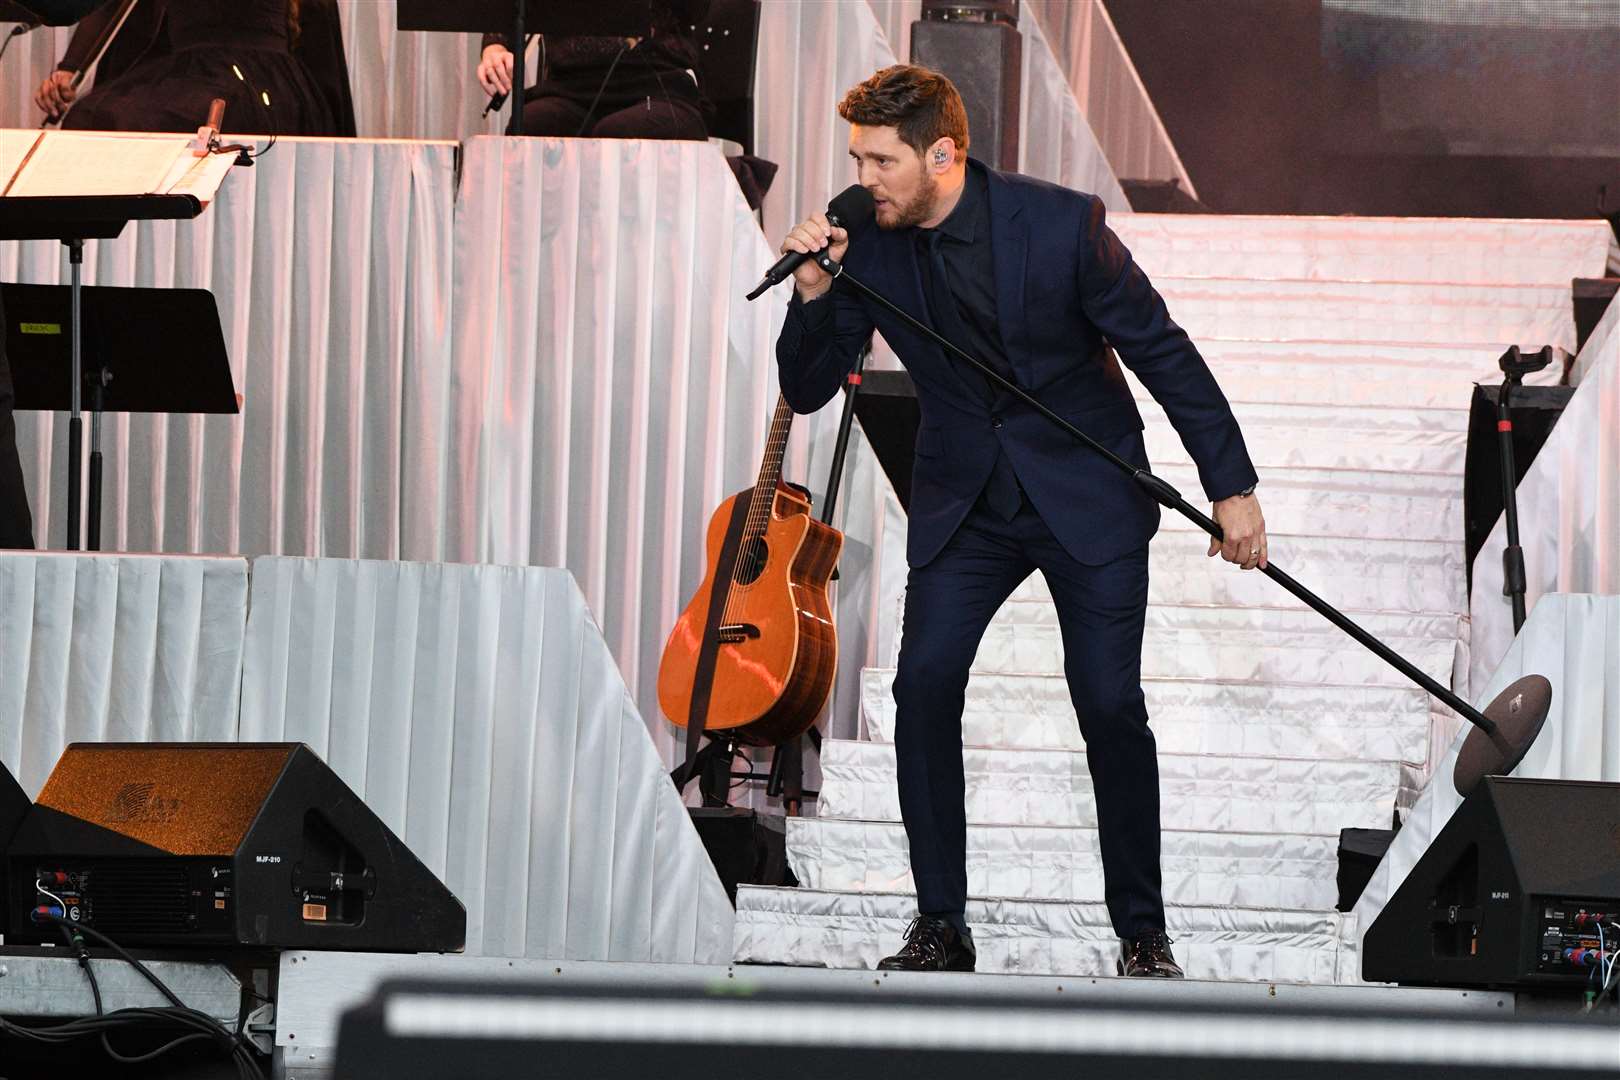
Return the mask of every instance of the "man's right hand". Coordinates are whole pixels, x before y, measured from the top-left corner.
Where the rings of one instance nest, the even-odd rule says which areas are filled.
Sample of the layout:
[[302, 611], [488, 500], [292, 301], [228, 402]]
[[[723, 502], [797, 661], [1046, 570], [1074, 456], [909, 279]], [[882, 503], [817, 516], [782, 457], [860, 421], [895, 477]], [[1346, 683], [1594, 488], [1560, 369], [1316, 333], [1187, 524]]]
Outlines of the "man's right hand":
[[476, 71], [478, 81], [487, 94], [493, 97], [497, 94], [510, 94], [512, 89], [513, 55], [504, 44], [490, 44], [484, 49]]
[[[817, 212], [791, 230], [781, 245], [780, 253], [799, 252], [814, 254], [826, 247], [833, 261], [841, 261], [848, 247], [848, 233], [844, 228], [830, 225], [824, 213]], [[802, 301], [817, 299], [831, 288], [832, 277], [812, 260], [807, 260], [795, 269], [796, 291]]]
[[35, 105], [53, 119], [61, 116], [78, 95], [73, 85], [74, 72], [59, 69], [52, 72], [39, 86], [34, 96]]

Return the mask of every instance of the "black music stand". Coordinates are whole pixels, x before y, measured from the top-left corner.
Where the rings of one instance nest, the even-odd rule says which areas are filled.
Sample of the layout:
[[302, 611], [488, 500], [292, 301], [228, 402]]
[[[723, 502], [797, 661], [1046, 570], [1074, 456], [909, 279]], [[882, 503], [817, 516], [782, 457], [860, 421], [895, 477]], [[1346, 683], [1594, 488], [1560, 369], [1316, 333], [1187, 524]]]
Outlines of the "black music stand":
[[[62, 370], [79, 363], [80, 352], [91, 359], [83, 380], [88, 383], [92, 422], [86, 550], [99, 550], [102, 491], [101, 415], [105, 412], [236, 414], [240, 412], [214, 296], [202, 289], [91, 287], [75, 290], [66, 286], [0, 284], [6, 318], [5, 338], [18, 410], [63, 411], [77, 407], [81, 386], [67, 386]], [[70, 485], [70, 517], [76, 516], [77, 485]], [[69, 335], [70, 322], [77, 319], [80, 331]]]
[[506, 133], [524, 135], [522, 116], [526, 90], [525, 45], [530, 33], [569, 36], [649, 37], [653, 28], [649, 0], [532, 0], [464, 0], [450, 5], [440, 0], [397, 0], [397, 26], [398, 30], [484, 34], [502, 27], [510, 28], [508, 41], [513, 55], [513, 93], [509, 96], [512, 111]]
[[62, 324], [69, 330], [69, 393], [67, 551], [80, 549], [80, 497], [83, 468], [81, 303], [83, 248], [86, 239], [109, 239], [117, 237], [131, 220], [190, 220], [201, 214], [204, 204], [193, 195], [122, 195], [114, 196], [0, 196], [0, 240], [58, 239], [68, 247], [71, 277], [69, 318]]

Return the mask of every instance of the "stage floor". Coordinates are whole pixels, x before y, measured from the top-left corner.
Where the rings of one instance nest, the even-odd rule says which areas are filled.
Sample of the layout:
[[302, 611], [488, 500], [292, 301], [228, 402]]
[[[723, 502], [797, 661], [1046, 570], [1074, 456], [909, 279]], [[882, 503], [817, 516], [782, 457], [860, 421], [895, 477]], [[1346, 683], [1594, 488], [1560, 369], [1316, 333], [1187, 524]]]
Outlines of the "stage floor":
[[691, 987], [704, 991], [743, 994], [752, 989], [882, 995], [917, 990], [976, 999], [1061, 995], [1078, 1006], [1108, 1004], [1130, 1007], [1203, 1005], [1248, 1008], [1261, 1015], [1267, 1008], [1312, 1006], [1340, 1010], [1362, 1009], [1452, 1013], [1461, 1016], [1511, 1013], [1515, 1008], [1514, 994], [1488, 991], [1248, 982], [1130, 980], [1122, 978], [982, 974], [882, 973], [872, 971], [742, 965], [731, 966], [558, 961], [441, 955], [396, 955], [330, 952], [287, 952], [281, 959], [275, 1042], [281, 1075], [307, 1080], [330, 1075], [342, 1012], [367, 1000], [379, 982], [391, 978], [438, 978], [494, 982], [515, 980], [586, 985], [604, 982]]

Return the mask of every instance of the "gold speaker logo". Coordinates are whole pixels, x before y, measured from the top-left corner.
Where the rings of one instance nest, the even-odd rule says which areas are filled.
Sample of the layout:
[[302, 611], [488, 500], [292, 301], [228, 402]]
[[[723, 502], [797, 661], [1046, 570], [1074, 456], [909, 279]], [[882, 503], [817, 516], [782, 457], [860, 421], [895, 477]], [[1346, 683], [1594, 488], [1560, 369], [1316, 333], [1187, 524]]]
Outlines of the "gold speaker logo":
[[150, 823], [165, 824], [173, 821], [177, 815], [180, 804], [178, 799], [163, 799], [157, 795], [157, 784], [149, 782], [127, 783], [119, 788], [113, 799], [108, 817], [110, 821], [121, 823]]

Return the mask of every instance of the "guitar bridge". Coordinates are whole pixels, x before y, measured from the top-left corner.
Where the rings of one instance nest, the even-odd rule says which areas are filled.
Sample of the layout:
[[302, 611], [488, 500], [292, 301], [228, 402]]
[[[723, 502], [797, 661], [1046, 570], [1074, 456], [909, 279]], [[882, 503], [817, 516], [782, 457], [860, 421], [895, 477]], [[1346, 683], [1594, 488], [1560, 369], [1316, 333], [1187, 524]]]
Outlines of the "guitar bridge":
[[722, 624], [717, 630], [718, 640], [720, 644], [740, 643], [750, 639], [758, 639], [762, 633], [756, 625], [747, 623]]

